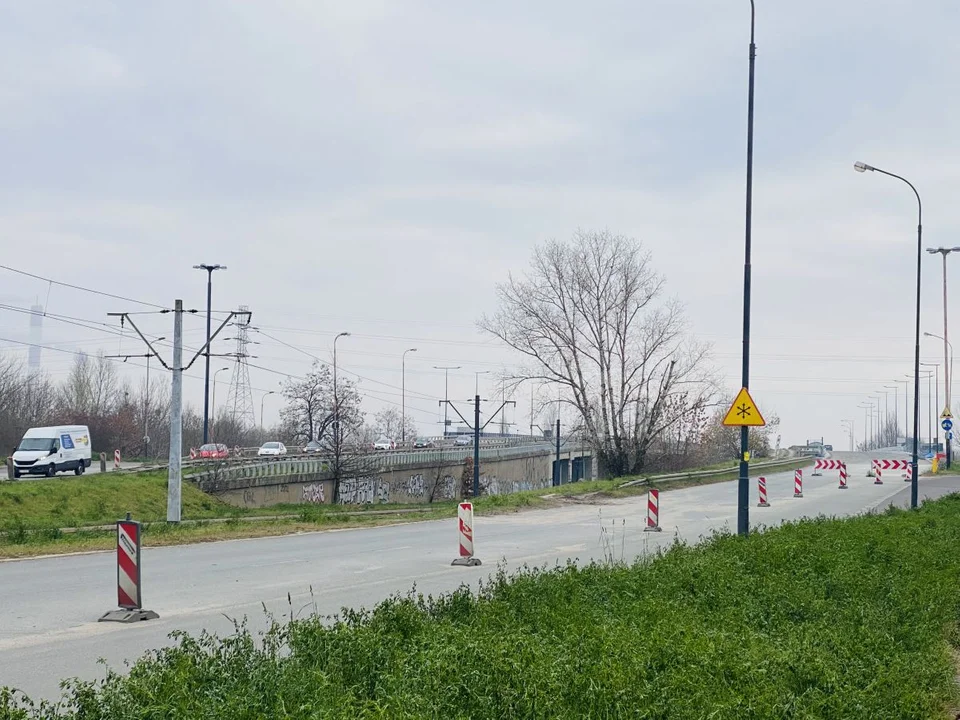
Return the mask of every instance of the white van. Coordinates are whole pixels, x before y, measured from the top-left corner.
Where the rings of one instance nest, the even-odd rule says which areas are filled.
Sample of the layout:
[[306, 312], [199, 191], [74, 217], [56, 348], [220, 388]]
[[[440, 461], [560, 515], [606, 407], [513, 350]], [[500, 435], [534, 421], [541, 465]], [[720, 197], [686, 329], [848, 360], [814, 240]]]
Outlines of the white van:
[[58, 472], [71, 470], [77, 475], [82, 474], [91, 463], [91, 442], [88, 427], [76, 425], [38, 428], [32, 428], [27, 431], [13, 455], [14, 479], [26, 474], [43, 474], [51, 478]]

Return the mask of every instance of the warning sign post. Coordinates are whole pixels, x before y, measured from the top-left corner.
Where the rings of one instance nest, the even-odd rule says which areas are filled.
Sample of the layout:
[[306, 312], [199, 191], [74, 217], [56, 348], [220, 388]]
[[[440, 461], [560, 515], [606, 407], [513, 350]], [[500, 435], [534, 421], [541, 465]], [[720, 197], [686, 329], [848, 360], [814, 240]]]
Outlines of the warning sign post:
[[119, 609], [110, 611], [99, 618], [100, 622], [118, 622], [129, 623], [159, 618], [158, 613], [142, 609], [141, 584], [141, 555], [140, 551], [141, 533], [141, 523], [132, 520], [129, 512], [125, 519], [117, 522], [117, 588]]

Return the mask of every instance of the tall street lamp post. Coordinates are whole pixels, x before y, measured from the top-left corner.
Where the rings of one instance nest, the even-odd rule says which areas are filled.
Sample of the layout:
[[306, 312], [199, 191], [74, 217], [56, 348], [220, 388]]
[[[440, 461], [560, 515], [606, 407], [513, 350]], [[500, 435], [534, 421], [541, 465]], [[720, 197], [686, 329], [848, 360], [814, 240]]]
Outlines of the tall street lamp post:
[[[750, 334], [751, 266], [753, 157], [754, 135], [754, 109], [756, 52], [755, 35], [755, 1], [750, 0], [751, 9], [748, 82], [747, 134], [747, 158], [746, 181], [743, 311], [742, 369], [742, 387], [748, 390], [749, 384]], [[744, 425], [740, 431], [741, 439], [738, 487], [738, 511], [737, 522], [738, 534], [745, 536], [749, 533], [749, 429]]]
[[898, 445], [899, 431], [898, 398], [899, 385], [895, 385], [893, 386], [883, 386], [885, 390], [892, 390], [895, 395], [894, 407], [895, 415], [894, 421], [893, 444]]
[[861, 404], [856, 407], [864, 410], [864, 437], [863, 448], [864, 452], [869, 451], [868, 442], [868, 437], [867, 433], [868, 429], [868, 411], [872, 406], [868, 404]]
[[402, 354], [402, 394], [401, 427], [401, 444], [405, 443], [406, 416], [405, 415], [405, 357], [408, 352], [416, 352], [418, 348], [411, 348], [406, 350]]
[[[947, 350], [948, 352], [947, 293], [947, 254], [960, 251], [960, 247], [955, 247], [949, 248], [928, 248], [927, 252], [933, 254], [941, 254], [943, 262], [943, 291], [944, 321], [943, 326], [944, 362], [945, 406], [948, 410], [951, 406], [951, 392], [950, 383], [953, 374], [952, 364], [948, 365], [949, 360]], [[945, 445], [947, 469], [951, 466], [952, 456], [951, 442], [946, 440]]]
[[917, 245], [917, 270], [915, 336], [914, 378], [914, 437], [912, 457], [911, 508], [916, 508], [918, 504], [918, 459], [919, 409], [920, 328], [921, 273], [922, 255], [922, 202], [916, 187], [906, 178], [859, 161], [854, 164], [855, 171], [862, 173], [867, 171], [876, 172], [898, 179], [909, 186], [915, 195], [918, 204]]
[[[944, 255], [944, 310], [945, 318], [944, 337], [926, 331], [923, 335], [942, 340], [945, 348], [944, 361], [945, 372], [944, 375], [945, 397], [945, 409], [950, 410], [952, 401], [952, 391], [951, 384], [954, 376], [953, 367], [953, 360], [954, 354], [952, 346], [946, 335], [946, 269], [945, 265], [946, 253]], [[952, 461], [952, 441], [945, 440], [945, 446], [947, 467], [949, 468]], [[946, 252], [960, 250], [960, 248], [952, 248]], [[947, 356], [947, 350], [949, 347], [949, 359]], [[937, 403], [939, 408], [939, 397]], [[939, 388], [939, 378], [938, 380], [938, 390]]]
[[928, 380], [928, 422], [932, 422], [933, 431], [931, 438], [935, 440], [935, 452], [939, 452], [939, 440], [940, 426], [937, 418], [937, 414], [939, 405], [939, 363], [925, 363], [921, 362], [921, 366], [934, 367], [932, 375], [934, 379], [934, 402], [931, 402], [930, 393], [930, 385], [929, 378], [932, 376], [929, 370], [926, 371]]
[[[231, 369], [228, 367], [224, 367], [215, 371], [213, 381], [212, 394], [210, 414], [214, 419], [215, 424], [215, 401], [216, 385], [217, 381], [216, 378], [219, 373]], [[228, 399], [229, 402], [229, 396]]]
[[264, 439], [264, 404], [265, 398], [269, 395], [275, 394], [276, 391], [266, 391], [262, 397], [261, 402], [261, 413], [260, 417], [261, 435], [261, 443]]
[[218, 264], [201, 264], [192, 266], [196, 269], [200, 269], [208, 272], [207, 294], [206, 333], [205, 358], [204, 414], [203, 431], [203, 444], [207, 443], [209, 434], [210, 358], [211, 322], [212, 278], [212, 273], [217, 270], [226, 270], [227, 266]]
[[445, 374], [445, 379], [444, 410], [443, 431], [442, 435], [443, 439], [446, 439], [449, 424], [448, 415], [449, 400], [448, 397], [448, 374], [450, 370], [456, 370], [461, 369], [461, 366], [434, 366], [434, 369], [443, 370]]

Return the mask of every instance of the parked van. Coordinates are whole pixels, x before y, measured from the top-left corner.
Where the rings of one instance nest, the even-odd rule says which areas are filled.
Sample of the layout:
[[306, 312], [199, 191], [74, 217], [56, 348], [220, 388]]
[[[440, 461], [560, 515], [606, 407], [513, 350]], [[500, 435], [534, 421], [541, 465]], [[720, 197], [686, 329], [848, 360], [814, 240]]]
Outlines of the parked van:
[[36, 428], [32, 428], [27, 431], [13, 455], [14, 479], [26, 474], [42, 474], [52, 478], [57, 472], [72, 470], [77, 476], [81, 474], [91, 465], [91, 442], [88, 427], [79, 425]]

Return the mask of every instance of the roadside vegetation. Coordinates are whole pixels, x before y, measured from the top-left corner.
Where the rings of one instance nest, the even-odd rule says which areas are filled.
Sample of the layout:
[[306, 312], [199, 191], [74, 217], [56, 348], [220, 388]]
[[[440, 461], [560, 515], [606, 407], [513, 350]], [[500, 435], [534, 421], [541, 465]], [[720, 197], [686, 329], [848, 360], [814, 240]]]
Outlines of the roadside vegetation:
[[[113, 523], [127, 514], [144, 524], [143, 544], [148, 547], [278, 535], [338, 528], [367, 526], [448, 518], [456, 515], [456, 502], [447, 501], [424, 504], [397, 504], [352, 506], [301, 504], [246, 509], [231, 506], [185, 482], [182, 487], [182, 525], [166, 525], [166, 474], [159, 472], [119, 473], [14, 482], [0, 482], [0, 558], [32, 557], [50, 554], [107, 550], [115, 546]], [[647, 483], [623, 487], [634, 477], [572, 483], [556, 487], [479, 498], [474, 501], [476, 514], [485, 515], [549, 507], [571, 500], [597, 502], [647, 493]], [[728, 473], [699, 478], [693, 475], [660, 480], [653, 476], [651, 483], [664, 490], [734, 479], [738, 472], [732, 467]], [[783, 469], [804, 465], [804, 461], [784, 461]], [[704, 469], [719, 470], [724, 464]]]
[[61, 704], [33, 706], [14, 692], [0, 695], [0, 720], [45, 720], [129, 718], [473, 718], [664, 718], [730, 720], [797, 718], [883, 719], [947, 718], [957, 709], [956, 655], [960, 642], [960, 603], [956, 591], [960, 578], [960, 498], [954, 495], [911, 512], [896, 511], [844, 520], [810, 520], [743, 537], [719, 533], [696, 547], [677, 544], [662, 555], [633, 562], [526, 570], [510, 578], [501, 573], [476, 594], [465, 588], [442, 597], [396, 596], [369, 611], [345, 611], [338, 617], [275, 622], [267, 634], [255, 637], [239, 622], [237, 635], [226, 638], [178, 636], [176, 646], [147, 654], [123, 675], [111, 674], [103, 682], [70, 684]]

